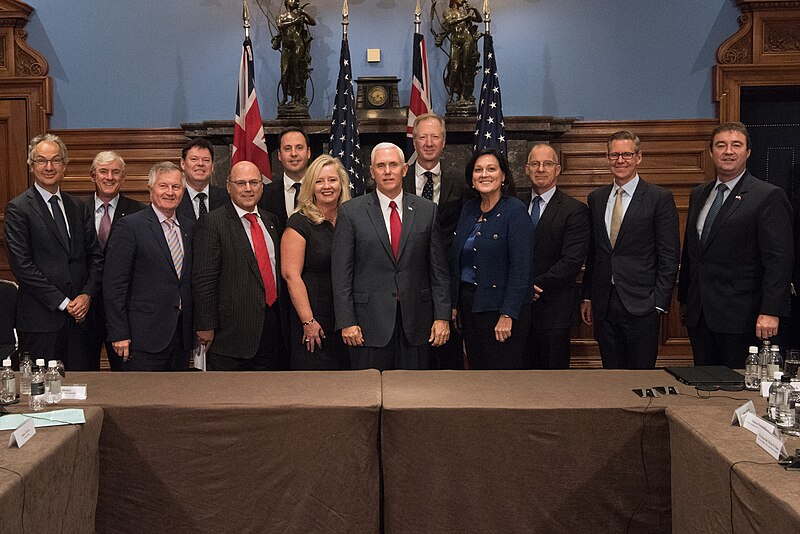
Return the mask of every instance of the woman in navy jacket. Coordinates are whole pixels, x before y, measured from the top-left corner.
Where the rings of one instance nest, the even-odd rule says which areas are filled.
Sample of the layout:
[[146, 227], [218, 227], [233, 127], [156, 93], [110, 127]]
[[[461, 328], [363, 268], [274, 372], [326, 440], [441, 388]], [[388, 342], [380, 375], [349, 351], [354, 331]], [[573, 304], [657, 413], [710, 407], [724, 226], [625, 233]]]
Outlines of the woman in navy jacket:
[[505, 157], [494, 149], [483, 149], [474, 153], [465, 170], [467, 185], [480, 194], [463, 205], [451, 254], [451, 294], [454, 305], [453, 315], [462, 330], [470, 368], [475, 369], [522, 369], [530, 319], [532, 247], [533, 226], [524, 203], [513, 196], [514, 188], [512, 176]]

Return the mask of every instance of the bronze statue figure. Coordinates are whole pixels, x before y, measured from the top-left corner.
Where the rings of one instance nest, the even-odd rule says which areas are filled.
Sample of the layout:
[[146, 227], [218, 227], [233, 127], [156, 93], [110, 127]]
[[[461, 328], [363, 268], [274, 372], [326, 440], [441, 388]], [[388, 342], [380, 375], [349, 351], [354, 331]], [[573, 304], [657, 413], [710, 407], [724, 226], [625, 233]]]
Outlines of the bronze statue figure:
[[317, 23], [305, 10], [309, 3], [300, 5], [298, 0], [284, 0], [285, 11], [276, 17], [277, 32], [272, 38], [272, 48], [281, 51], [281, 86], [282, 96], [278, 111], [279, 117], [308, 117], [308, 99], [306, 95], [306, 85], [312, 69], [310, 68], [311, 56], [310, 52], [312, 37], [307, 26], [313, 26]]
[[[447, 115], [476, 115], [475, 98], [473, 94], [475, 81], [479, 63], [478, 40], [482, 35], [478, 30], [477, 24], [483, 21], [481, 15], [478, 10], [469, 4], [467, 0], [450, 0], [448, 8], [443, 12], [442, 31], [438, 33], [432, 30], [434, 34], [436, 47], [442, 48], [445, 40], [449, 38], [450, 44], [449, 61], [444, 74], [444, 81], [448, 91]], [[436, 8], [433, 0], [432, 11]]]

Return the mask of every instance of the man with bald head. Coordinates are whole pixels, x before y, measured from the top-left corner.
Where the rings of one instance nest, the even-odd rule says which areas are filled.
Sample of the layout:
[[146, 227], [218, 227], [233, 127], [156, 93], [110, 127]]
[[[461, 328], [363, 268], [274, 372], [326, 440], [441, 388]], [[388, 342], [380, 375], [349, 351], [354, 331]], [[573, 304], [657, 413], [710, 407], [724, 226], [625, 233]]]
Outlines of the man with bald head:
[[226, 183], [231, 201], [199, 220], [195, 228], [193, 285], [194, 289], [194, 323], [198, 340], [207, 349], [206, 364], [208, 371], [244, 371], [277, 370], [285, 368], [287, 357], [282, 334], [280, 297], [283, 290], [281, 283], [277, 216], [257, 207], [264, 189], [259, 169], [251, 162], [243, 161], [234, 165]]
[[442, 346], [449, 337], [450, 302], [448, 272], [435, 205], [432, 201], [403, 192], [403, 178], [408, 169], [402, 150], [392, 143], [380, 143], [372, 150], [370, 171], [377, 190], [342, 204], [339, 209], [332, 251], [332, 273], [336, 328], [341, 329], [344, 342], [350, 347], [352, 369], [428, 369], [430, 356], [428, 348]]

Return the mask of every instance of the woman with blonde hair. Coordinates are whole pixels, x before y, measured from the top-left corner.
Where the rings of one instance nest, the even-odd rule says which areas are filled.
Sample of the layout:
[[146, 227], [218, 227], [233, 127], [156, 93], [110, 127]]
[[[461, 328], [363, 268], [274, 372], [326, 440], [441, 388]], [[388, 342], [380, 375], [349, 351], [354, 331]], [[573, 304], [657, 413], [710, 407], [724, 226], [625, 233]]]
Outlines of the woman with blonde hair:
[[321, 155], [312, 162], [304, 176], [298, 198], [298, 210], [288, 219], [286, 229], [281, 239], [281, 273], [286, 282], [294, 310], [291, 314], [290, 327], [290, 349], [291, 369], [318, 370], [349, 369], [349, 356], [341, 337], [334, 333], [334, 313], [331, 274], [331, 251], [337, 213], [340, 204], [350, 199], [350, 184], [346, 171], [339, 160], [328, 155]]

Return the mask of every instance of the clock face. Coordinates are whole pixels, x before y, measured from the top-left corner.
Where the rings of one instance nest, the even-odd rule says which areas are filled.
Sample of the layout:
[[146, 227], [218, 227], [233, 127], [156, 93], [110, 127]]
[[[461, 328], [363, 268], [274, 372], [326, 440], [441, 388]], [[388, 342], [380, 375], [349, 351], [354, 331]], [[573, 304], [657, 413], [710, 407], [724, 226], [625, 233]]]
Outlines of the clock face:
[[367, 98], [370, 105], [374, 107], [381, 107], [387, 102], [388, 98], [388, 92], [385, 86], [380, 85], [376, 85], [369, 88], [367, 94]]

